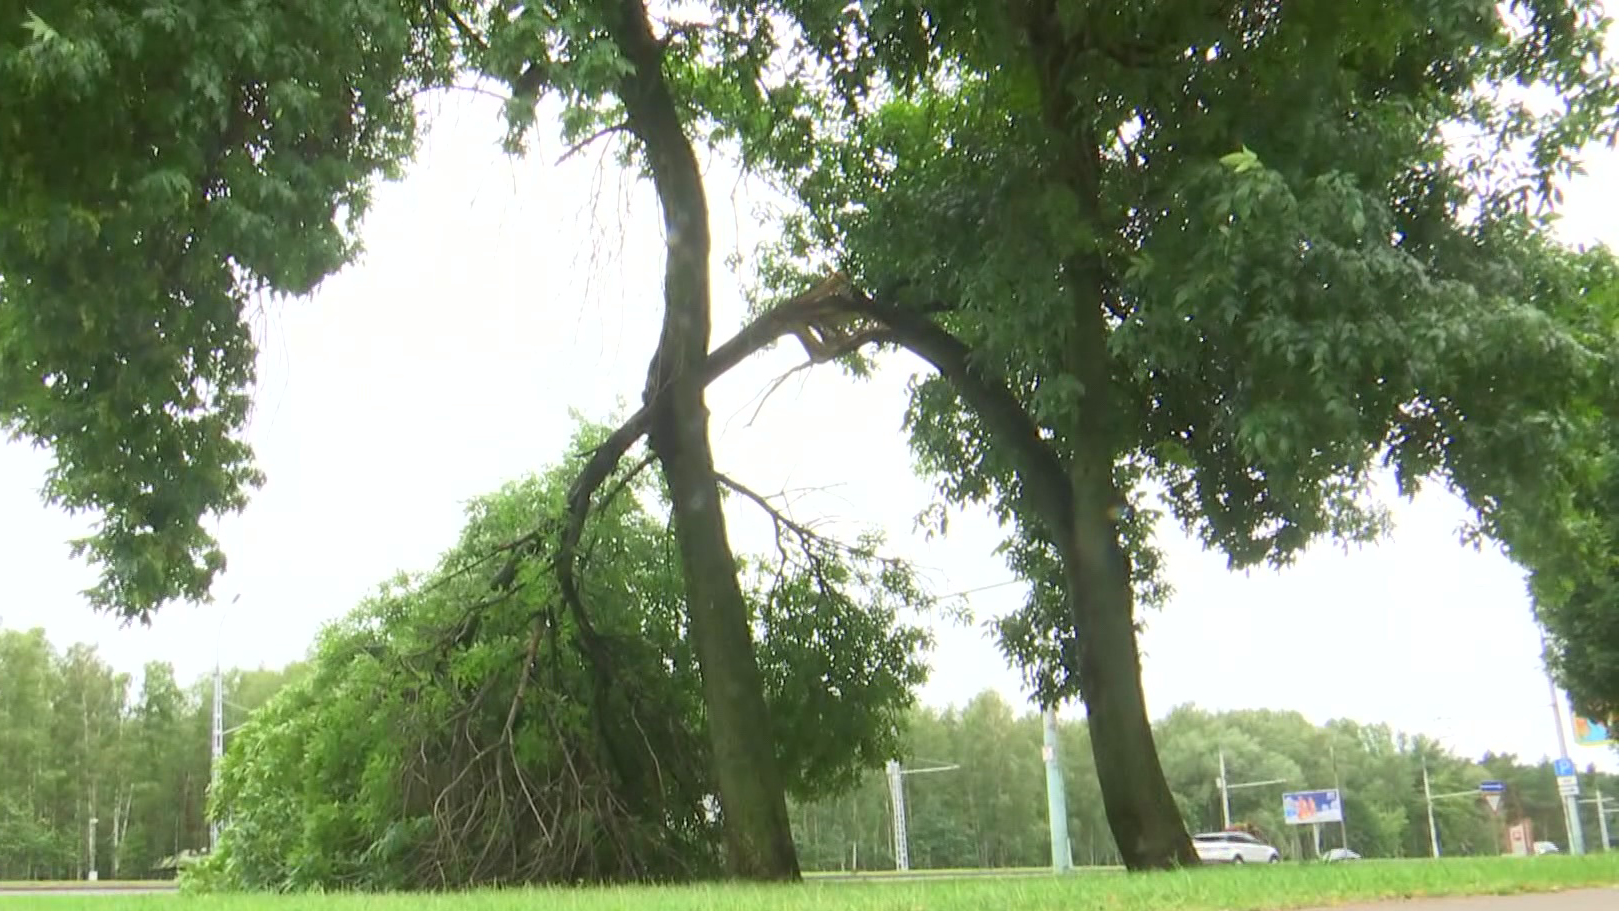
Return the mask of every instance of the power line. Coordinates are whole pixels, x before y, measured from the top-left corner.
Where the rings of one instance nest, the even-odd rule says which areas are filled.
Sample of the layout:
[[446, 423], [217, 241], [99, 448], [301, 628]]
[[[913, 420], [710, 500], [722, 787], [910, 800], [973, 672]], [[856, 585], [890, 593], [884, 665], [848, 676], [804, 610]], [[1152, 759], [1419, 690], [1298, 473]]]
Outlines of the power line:
[[1019, 578], [1013, 578], [1003, 581], [933, 596], [938, 600], [963, 596], [1025, 583], [1027, 581]]

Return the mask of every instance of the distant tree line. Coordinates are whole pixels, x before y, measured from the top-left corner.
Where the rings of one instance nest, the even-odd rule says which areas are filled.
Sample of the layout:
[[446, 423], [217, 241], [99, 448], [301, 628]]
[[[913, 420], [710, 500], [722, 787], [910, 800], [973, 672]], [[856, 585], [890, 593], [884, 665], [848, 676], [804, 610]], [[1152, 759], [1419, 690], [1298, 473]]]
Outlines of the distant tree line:
[[[211, 675], [183, 687], [169, 663], [149, 662], [137, 679], [113, 669], [91, 645], [77, 644], [58, 652], [39, 629], [27, 631], [0, 630], [0, 880], [83, 878], [93, 866], [102, 878], [149, 878], [171, 874], [176, 857], [208, 847], [205, 807], [209, 770], [212, 697]], [[300, 664], [281, 670], [230, 670], [224, 674], [226, 729], [238, 725], [287, 681], [303, 673]]]
[[[1446, 797], [1433, 806], [1443, 856], [1499, 853], [1507, 825], [1527, 818], [1536, 838], [1567, 847], [1562, 808], [1549, 762], [1526, 764], [1513, 755], [1491, 753], [1476, 759], [1459, 756], [1427, 737], [1396, 732], [1386, 725], [1336, 720], [1319, 727], [1297, 713], [1261, 710], [1216, 713], [1180, 706], [1154, 726], [1165, 772], [1190, 831], [1220, 830], [1223, 823], [1217, 779], [1222, 748], [1233, 783], [1285, 778], [1286, 785], [1231, 791], [1232, 824], [1250, 826], [1292, 859], [1309, 859], [1314, 848], [1308, 827], [1287, 826], [1282, 819], [1281, 793], [1342, 786], [1346, 826], [1323, 825], [1322, 850], [1338, 847], [1345, 832], [1351, 849], [1366, 857], [1423, 857], [1431, 853], [1421, 776], [1425, 761], [1435, 795], [1474, 791], [1485, 780], [1501, 780], [1507, 787], [1500, 814], [1492, 813], [1480, 797]], [[994, 692], [985, 692], [960, 709], [922, 709], [913, 714], [905, 742], [905, 762], [917, 767], [959, 764], [959, 770], [905, 777], [908, 841], [912, 868], [1012, 867], [1049, 865], [1050, 855], [1041, 719], [1036, 712], [1017, 710]], [[894, 865], [889, 793], [885, 775], [879, 769], [839, 799], [793, 806], [793, 822], [802, 861], [806, 870], [891, 869]], [[1121, 862], [1107, 826], [1084, 721], [1061, 721], [1059, 752], [1064, 774], [1071, 848], [1075, 864], [1111, 865]], [[1584, 793], [1591, 797], [1598, 782], [1609, 797], [1619, 797], [1619, 777], [1585, 770]], [[1582, 805], [1587, 845], [1599, 847], [1595, 806]]]
[[[37, 630], [0, 630], [0, 835], [0, 879], [82, 878], [90, 868], [90, 818], [95, 818], [95, 866], [102, 877], [145, 878], [169, 875], [175, 856], [207, 850], [211, 677], [183, 686], [168, 663], [149, 662], [137, 679], [115, 670], [88, 644], [58, 650]], [[1342, 719], [1316, 726], [1297, 713], [1260, 710], [1218, 713], [1180, 706], [1154, 728], [1167, 776], [1191, 831], [1221, 828], [1220, 796], [1215, 783], [1221, 749], [1234, 782], [1284, 778], [1287, 785], [1231, 792], [1233, 822], [1254, 828], [1291, 859], [1307, 859], [1314, 850], [1308, 830], [1287, 826], [1281, 818], [1281, 791], [1342, 786], [1347, 825], [1323, 827], [1323, 848], [1347, 845], [1367, 857], [1420, 857], [1430, 852], [1421, 773], [1426, 762], [1434, 794], [1455, 794], [1494, 778], [1508, 787], [1501, 811], [1493, 814], [1480, 799], [1447, 797], [1434, 805], [1442, 852], [1448, 856], [1497, 853], [1507, 824], [1527, 818], [1537, 838], [1565, 845], [1563, 814], [1549, 762], [1526, 764], [1509, 754], [1461, 757], [1428, 738]], [[1040, 866], [1050, 859], [1040, 717], [987, 691], [960, 708], [914, 710], [903, 735], [901, 753], [906, 766], [959, 765], [953, 770], [907, 778], [909, 849], [914, 868]], [[874, 769], [835, 797], [792, 805], [792, 823], [804, 867], [809, 870], [890, 869], [894, 866], [889, 796], [883, 771]], [[1106, 824], [1085, 723], [1070, 719], [1059, 726], [1073, 857], [1077, 864], [1115, 865], [1120, 859]], [[285, 685], [307, 677], [307, 665], [224, 672], [226, 729], [234, 729]], [[1619, 797], [1619, 777], [1585, 770], [1585, 793]], [[1588, 845], [1598, 847], [1596, 807], [1581, 806]]]

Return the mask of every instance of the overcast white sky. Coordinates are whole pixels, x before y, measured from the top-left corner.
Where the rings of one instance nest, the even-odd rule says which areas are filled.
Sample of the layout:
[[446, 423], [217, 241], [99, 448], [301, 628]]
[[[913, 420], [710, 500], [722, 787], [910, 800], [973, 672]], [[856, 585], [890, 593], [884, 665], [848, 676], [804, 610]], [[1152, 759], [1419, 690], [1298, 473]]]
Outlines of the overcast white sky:
[[[272, 307], [260, 322], [261, 382], [250, 439], [270, 480], [245, 513], [221, 523], [231, 569], [216, 591], [221, 606], [173, 606], [148, 629], [127, 629], [89, 612], [80, 596], [92, 573], [69, 556], [66, 542], [86, 526], [39, 503], [47, 456], [15, 442], [0, 447], [0, 621], [9, 629], [43, 626], [57, 644], [94, 641], [114, 665], [133, 672], [152, 659], [173, 661], [183, 679], [203, 674], [219, 655], [227, 665], [278, 665], [302, 656], [315, 631], [399, 568], [426, 568], [457, 536], [464, 501], [556, 459], [572, 430], [569, 407], [606, 419], [618, 401], [637, 401], [659, 321], [662, 250], [658, 213], [648, 186], [623, 180], [592, 152], [556, 167], [560, 147], [550, 136], [527, 162], [511, 162], [499, 151], [498, 103], [463, 91], [434, 103], [434, 128], [407, 180], [382, 188], [365, 230], [368, 255], [309, 299]], [[1211, 709], [1292, 708], [1317, 721], [1343, 716], [1429, 732], [1466, 754], [1492, 749], [1537, 758], [1556, 751], [1556, 735], [1522, 574], [1502, 556], [1463, 548], [1455, 534], [1466, 514], [1455, 500], [1435, 491], [1399, 508], [1393, 539], [1350, 554], [1321, 547], [1287, 571], [1234, 574], [1171, 526], [1161, 530], [1177, 595], [1165, 610], [1148, 616], [1145, 684], [1155, 717], [1184, 702]], [[930, 485], [914, 476], [900, 423], [912, 361], [894, 357], [875, 381], [860, 384], [824, 369], [786, 384], [751, 423], [755, 395], [802, 354], [784, 345], [712, 386], [713, 433], [721, 469], [760, 490], [829, 487], [797, 513], [887, 528], [895, 551], [916, 558], [940, 593], [1003, 583], [1010, 574], [992, 553], [999, 530], [984, 516], [957, 517], [947, 541], [926, 542], [912, 532], [912, 518], [931, 498]], [[753, 246], [770, 227], [733, 173], [715, 166], [709, 182], [715, 231], [716, 343], [741, 324], [740, 282], [723, 267], [725, 253]], [[1018, 679], [980, 628], [942, 627], [926, 701], [959, 704], [986, 687], [1022, 700]], [[1606, 209], [1619, 169], [1604, 153], [1569, 198], [1565, 228], [1570, 240], [1619, 240]], [[1022, 588], [1001, 585], [967, 599], [979, 621], [1015, 607]], [[739, 549], [762, 547], [767, 529], [762, 518], [737, 505], [732, 535]], [[1575, 749], [1577, 760], [1619, 768], [1605, 750]]]

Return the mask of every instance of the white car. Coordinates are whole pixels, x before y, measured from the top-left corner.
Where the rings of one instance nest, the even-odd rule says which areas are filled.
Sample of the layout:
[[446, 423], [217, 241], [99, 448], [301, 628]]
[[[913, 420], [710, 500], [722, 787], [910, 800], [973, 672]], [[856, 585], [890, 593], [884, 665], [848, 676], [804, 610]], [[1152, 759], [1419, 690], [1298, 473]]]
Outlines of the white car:
[[1197, 834], [1193, 838], [1194, 847], [1202, 862], [1207, 864], [1216, 863], [1242, 864], [1247, 863], [1276, 863], [1281, 860], [1279, 851], [1244, 832], [1236, 831]]

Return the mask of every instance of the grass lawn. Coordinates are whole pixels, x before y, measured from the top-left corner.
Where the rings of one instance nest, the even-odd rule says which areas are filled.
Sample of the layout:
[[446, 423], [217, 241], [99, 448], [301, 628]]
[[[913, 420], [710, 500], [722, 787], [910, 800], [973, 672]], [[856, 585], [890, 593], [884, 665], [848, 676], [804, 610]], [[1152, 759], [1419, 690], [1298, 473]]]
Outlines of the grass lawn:
[[92, 909], [131, 908], [140, 911], [460, 911], [776, 911], [1132, 911], [1280, 911], [1386, 898], [1547, 891], [1619, 884], [1619, 854], [1579, 858], [1557, 857], [1427, 861], [1361, 862], [1339, 865], [1288, 864], [1130, 876], [1114, 873], [1077, 874], [1069, 877], [974, 878], [903, 881], [874, 877], [857, 881], [812, 882], [790, 888], [722, 885], [666, 888], [486, 891], [453, 895], [196, 896], [177, 895], [107, 896], [30, 895], [0, 897], [0, 908]]

